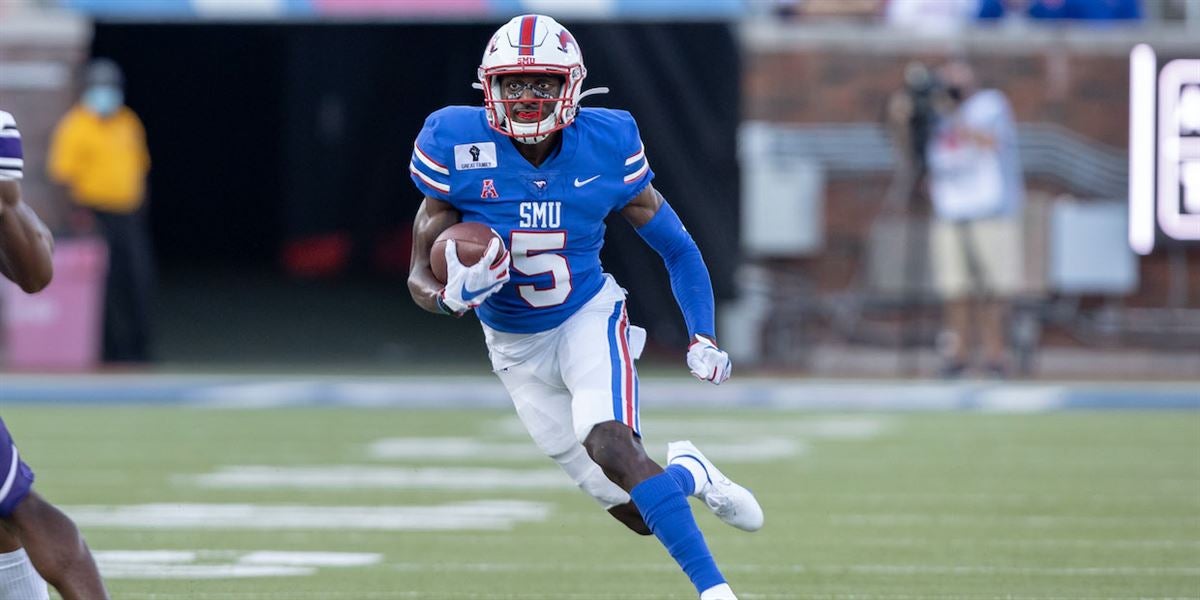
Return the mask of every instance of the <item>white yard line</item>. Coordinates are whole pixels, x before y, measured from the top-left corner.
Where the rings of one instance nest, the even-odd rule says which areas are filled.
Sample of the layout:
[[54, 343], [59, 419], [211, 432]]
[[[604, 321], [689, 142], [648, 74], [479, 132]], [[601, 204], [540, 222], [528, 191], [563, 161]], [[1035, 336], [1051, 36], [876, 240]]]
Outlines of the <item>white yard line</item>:
[[382, 560], [382, 555], [377, 553], [320, 552], [306, 551], [256, 551], [245, 555], [238, 559], [238, 564], [303, 566], [338, 567], [367, 566], [377, 564]]
[[189, 551], [153, 550], [106, 550], [93, 553], [102, 574], [107, 579], [161, 580], [166, 579], [220, 579], [312, 576], [320, 567], [358, 567], [378, 564], [382, 559], [382, 555], [375, 553], [280, 551], [265, 550], [261, 551], [203, 550]]
[[314, 575], [318, 569], [313, 567], [264, 565], [201, 565], [191, 564], [185, 565], [163, 564], [118, 564], [100, 564], [101, 575], [106, 579], [148, 579], [161, 580], [168, 579], [185, 580], [259, 578], [266, 577], [293, 577]]
[[468, 459], [494, 461], [530, 461], [544, 457], [531, 440], [516, 442], [486, 442], [478, 439], [457, 437], [428, 438], [424, 437], [399, 437], [381, 439], [371, 443], [367, 449], [367, 453], [371, 458], [385, 460], [417, 459], [438, 461]]
[[573, 482], [556, 468], [530, 469], [512, 469], [459, 467], [415, 468], [349, 465], [306, 466], [232, 465], [220, 467], [214, 473], [175, 476], [175, 481], [207, 488], [234, 489], [275, 489], [279, 488], [344, 490], [349, 489], [436, 489], [441, 490], [574, 489]]
[[67, 506], [61, 507], [82, 527], [132, 529], [287, 530], [442, 531], [447, 530], [511, 530], [518, 522], [543, 521], [549, 514], [552, 506], [542, 503], [514, 500], [485, 500], [425, 506], [332, 506], [221, 504], [148, 504], [121, 506]]
[[100, 563], [143, 564], [183, 564], [195, 562], [198, 557], [198, 551], [148, 550], [93, 550], [92, 553], [95, 560]]

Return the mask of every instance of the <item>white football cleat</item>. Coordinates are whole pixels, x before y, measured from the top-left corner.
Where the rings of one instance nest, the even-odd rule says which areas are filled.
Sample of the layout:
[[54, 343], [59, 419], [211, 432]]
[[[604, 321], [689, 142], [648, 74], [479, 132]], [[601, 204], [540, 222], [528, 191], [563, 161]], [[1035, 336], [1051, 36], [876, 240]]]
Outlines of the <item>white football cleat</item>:
[[[679, 464], [687, 468], [688, 461], [699, 465], [707, 476], [696, 496], [703, 500], [712, 512], [724, 522], [744, 531], [756, 531], [762, 527], [764, 522], [764, 513], [754, 494], [747, 489], [733, 482], [723, 474], [689, 441], [676, 441], [668, 444], [668, 464]], [[695, 475], [696, 470], [689, 469]]]
[[738, 600], [737, 598], [728, 584], [721, 584], [708, 589], [701, 593], [700, 600]]

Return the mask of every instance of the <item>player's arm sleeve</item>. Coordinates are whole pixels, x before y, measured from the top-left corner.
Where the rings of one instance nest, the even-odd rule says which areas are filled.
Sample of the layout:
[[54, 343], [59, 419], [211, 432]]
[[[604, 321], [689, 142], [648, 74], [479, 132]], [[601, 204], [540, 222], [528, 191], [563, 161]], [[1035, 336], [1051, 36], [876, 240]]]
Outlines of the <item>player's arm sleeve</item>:
[[625, 187], [622, 207], [640, 193], [650, 184], [655, 175], [650, 166], [636, 123], [628, 113], [622, 113], [626, 120], [622, 127], [623, 131], [620, 155], [623, 161], [623, 182]]
[[0, 110], [0, 181], [10, 181], [21, 180], [23, 176], [23, 154], [20, 134], [12, 115]]
[[699, 249], [670, 204], [664, 201], [649, 222], [637, 229], [640, 236], [661, 255], [669, 274], [673, 293], [682, 312], [688, 329], [689, 340], [698, 334], [715, 339], [714, 296], [710, 276]]
[[439, 139], [439, 122], [432, 114], [426, 121], [415, 142], [410, 164], [410, 174], [414, 183], [424, 195], [446, 201], [450, 200], [451, 182], [449, 166], [451, 153]]

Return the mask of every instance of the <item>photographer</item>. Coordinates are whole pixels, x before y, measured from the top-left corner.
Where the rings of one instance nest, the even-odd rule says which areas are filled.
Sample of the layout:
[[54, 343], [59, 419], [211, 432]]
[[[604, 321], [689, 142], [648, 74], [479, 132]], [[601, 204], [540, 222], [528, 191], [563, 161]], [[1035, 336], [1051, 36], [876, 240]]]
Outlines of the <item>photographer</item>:
[[1015, 129], [1008, 101], [1000, 90], [978, 88], [971, 66], [955, 59], [931, 73], [919, 65], [911, 65], [906, 72], [906, 90], [894, 95], [888, 106], [888, 117], [901, 156], [898, 183], [893, 189], [893, 201], [910, 202], [923, 181], [927, 181], [933, 212], [930, 236], [930, 250], [934, 283], [944, 302], [944, 329], [938, 343], [944, 359], [941, 372], [944, 377], [959, 377], [972, 365], [976, 340], [982, 349], [981, 366], [986, 374], [1002, 377], [1009, 373], [1005, 327], [1008, 309], [1023, 280], [1023, 237], [1021, 222], [1024, 194]]

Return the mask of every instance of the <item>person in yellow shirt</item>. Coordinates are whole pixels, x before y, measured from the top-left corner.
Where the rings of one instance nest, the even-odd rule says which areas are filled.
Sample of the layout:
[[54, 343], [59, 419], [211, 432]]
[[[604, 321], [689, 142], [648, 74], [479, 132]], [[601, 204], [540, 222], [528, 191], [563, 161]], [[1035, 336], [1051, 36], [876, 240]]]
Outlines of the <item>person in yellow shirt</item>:
[[103, 356], [106, 362], [145, 362], [149, 360], [149, 304], [153, 281], [153, 260], [144, 207], [150, 159], [143, 125], [135, 113], [123, 103], [124, 77], [116, 62], [102, 58], [90, 61], [85, 74], [85, 87], [79, 102], [69, 110], [56, 127], [49, 150], [48, 167], [51, 178], [64, 186], [75, 203], [93, 213], [109, 249], [109, 269], [106, 285]]

